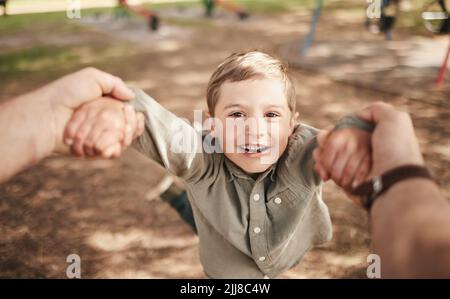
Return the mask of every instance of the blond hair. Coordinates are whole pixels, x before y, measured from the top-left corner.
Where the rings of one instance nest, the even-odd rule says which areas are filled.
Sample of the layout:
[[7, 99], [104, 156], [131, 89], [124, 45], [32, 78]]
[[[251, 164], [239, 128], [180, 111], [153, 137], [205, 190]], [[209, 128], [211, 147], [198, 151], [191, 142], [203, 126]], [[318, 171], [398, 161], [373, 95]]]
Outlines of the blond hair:
[[207, 103], [210, 114], [214, 116], [214, 111], [220, 95], [220, 88], [224, 82], [236, 82], [256, 78], [280, 79], [285, 84], [285, 92], [289, 108], [294, 116], [296, 103], [295, 96], [295, 90], [291, 79], [288, 73], [287, 67], [279, 60], [266, 53], [258, 51], [250, 51], [248, 52], [235, 53], [228, 57], [220, 64], [212, 75], [207, 87]]

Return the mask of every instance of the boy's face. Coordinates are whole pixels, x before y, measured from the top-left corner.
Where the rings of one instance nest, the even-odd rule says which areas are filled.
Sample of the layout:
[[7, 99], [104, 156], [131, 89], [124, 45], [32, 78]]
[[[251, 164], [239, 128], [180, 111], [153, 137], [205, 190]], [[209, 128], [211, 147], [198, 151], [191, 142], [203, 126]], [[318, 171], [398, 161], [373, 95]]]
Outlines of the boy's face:
[[247, 173], [259, 173], [263, 172], [276, 162], [286, 148], [288, 141], [288, 137], [292, 134], [294, 126], [294, 119], [288, 105], [284, 84], [281, 80], [261, 78], [235, 82], [226, 82], [221, 86], [220, 97], [216, 105], [214, 112], [216, 120], [220, 121], [223, 131], [219, 132], [217, 125], [213, 130], [220, 142], [226, 157], [232, 161]]

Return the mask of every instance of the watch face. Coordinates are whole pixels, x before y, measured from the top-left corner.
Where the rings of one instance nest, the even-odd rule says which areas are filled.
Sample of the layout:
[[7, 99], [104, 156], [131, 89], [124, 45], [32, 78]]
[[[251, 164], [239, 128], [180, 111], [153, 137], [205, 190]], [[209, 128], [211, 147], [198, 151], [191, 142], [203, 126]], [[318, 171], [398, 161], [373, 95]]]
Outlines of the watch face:
[[373, 178], [373, 193], [376, 194], [382, 191], [383, 188], [382, 179], [380, 176], [375, 176], [377, 177]]

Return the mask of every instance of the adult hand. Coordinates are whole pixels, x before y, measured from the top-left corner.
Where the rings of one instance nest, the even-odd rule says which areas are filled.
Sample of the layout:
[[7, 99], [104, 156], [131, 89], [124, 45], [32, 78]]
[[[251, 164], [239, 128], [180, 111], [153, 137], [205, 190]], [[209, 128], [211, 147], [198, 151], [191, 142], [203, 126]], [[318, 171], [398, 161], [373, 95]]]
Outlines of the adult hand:
[[[21, 170], [30, 166], [54, 152], [63, 152], [68, 151], [68, 147], [63, 145], [63, 134], [65, 127], [76, 108], [87, 102], [106, 96], [119, 100], [131, 100], [134, 96], [133, 92], [127, 88], [121, 79], [93, 68], [87, 68], [64, 77], [38, 89], [0, 104], [0, 138], [1, 144], [0, 153], [2, 168], [0, 172], [0, 182], [6, 180]], [[136, 126], [136, 121], [128, 121], [132, 126]]]
[[[357, 117], [375, 124], [375, 129], [371, 136], [372, 156], [372, 166], [369, 177], [379, 175], [389, 170], [402, 165], [410, 164], [423, 165], [424, 162], [414, 130], [411, 118], [408, 113], [399, 111], [392, 106], [382, 102], [378, 102], [368, 106], [357, 113]], [[317, 140], [320, 147], [314, 151], [316, 156], [320, 153], [325, 145], [327, 138], [330, 133], [328, 130], [324, 130], [319, 133]], [[326, 180], [330, 177], [326, 172], [324, 167], [319, 163], [316, 168], [322, 179]]]
[[[103, 96], [108, 96], [115, 99], [125, 101], [133, 99], [134, 95], [132, 91], [128, 88], [121, 79], [117, 77], [94, 68], [86, 68], [63, 77], [43, 87], [40, 92], [48, 96], [42, 98], [46, 99], [53, 116], [53, 134], [55, 143], [55, 151], [65, 151], [62, 140], [65, 126], [69, 120], [74, 110], [83, 104], [92, 100], [97, 99]], [[66, 142], [70, 145], [70, 141]]]
[[368, 106], [357, 113], [357, 116], [364, 120], [374, 123], [376, 127], [372, 135], [372, 167], [371, 176], [380, 175], [391, 169], [408, 164], [423, 165], [424, 161], [419, 146], [411, 118], [408, 113], [399, 111], [392, 106], [382, 102], [378, 102]]

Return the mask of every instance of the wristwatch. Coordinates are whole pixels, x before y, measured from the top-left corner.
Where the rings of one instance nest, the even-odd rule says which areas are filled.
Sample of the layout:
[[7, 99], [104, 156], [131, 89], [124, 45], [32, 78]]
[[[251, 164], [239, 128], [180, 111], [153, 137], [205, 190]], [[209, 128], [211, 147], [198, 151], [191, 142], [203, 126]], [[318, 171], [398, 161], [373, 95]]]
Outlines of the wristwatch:
[[352, 194], [361, 197], [363, 207], [368, 210], [370, 209], [376, 199], [377, 198], [395, 184], [399, 182], [407, 179], [416, 178], [422, 178], [429, 179], [437, 183], [430, 172], [426, 167], [417, 165], [407, 165], [398, 167], [386, 172], [380, 176], [376, 176], [370, 180], [362, 183], [354, 189], [353, 188]]

